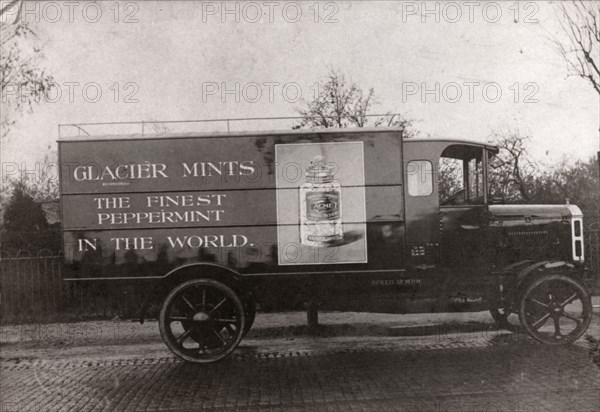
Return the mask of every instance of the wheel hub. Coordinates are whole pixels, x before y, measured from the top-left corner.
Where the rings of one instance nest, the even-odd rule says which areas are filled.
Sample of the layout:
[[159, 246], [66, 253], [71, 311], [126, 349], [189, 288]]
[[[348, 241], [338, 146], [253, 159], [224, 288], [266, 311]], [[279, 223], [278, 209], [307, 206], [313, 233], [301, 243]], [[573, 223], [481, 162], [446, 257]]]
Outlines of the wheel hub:
[[550, 315], [555, 316], [553, 317], [562, 315], [563, 311], [562, 307], [557, 303], [553, 301], [549, 304], [548, 309]]
[[202, 311], [200, 311], [193, 316], [193, 321], [200, 322], [205, 322], [210, 320], [210, 315]]

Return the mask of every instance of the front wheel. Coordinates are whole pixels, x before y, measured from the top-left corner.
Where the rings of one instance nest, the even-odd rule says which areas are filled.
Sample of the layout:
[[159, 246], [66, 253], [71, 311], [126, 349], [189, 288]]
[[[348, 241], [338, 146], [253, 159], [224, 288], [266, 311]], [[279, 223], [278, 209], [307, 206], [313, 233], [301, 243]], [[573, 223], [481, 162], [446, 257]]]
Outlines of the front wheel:
[[558, 345], [572, 342], [579, 338], [587, 329], [590, 323], [592, 315], [592, 308], [590, 295], [585, 286], [577, 279], [559, 274], [554, 274], [541, 277], [533, 281], [526, 287], [520, 303], [519, 314], [520, 321], [530, 336], [539, 341], [547, 344]]
[[197, 363], [208, 363], [218, 361], [233, 352], [238, 345], [242, 338], [245, 325], [245, 312], [243, 304], [236, 292], [227, 286], [217, 281], [210, 279], [195, 279], [183, 283], [177, 286], [167, 295], [160, 312], [159, 323], [160, 332], [164, 342], [175, 355], [187, 361]]

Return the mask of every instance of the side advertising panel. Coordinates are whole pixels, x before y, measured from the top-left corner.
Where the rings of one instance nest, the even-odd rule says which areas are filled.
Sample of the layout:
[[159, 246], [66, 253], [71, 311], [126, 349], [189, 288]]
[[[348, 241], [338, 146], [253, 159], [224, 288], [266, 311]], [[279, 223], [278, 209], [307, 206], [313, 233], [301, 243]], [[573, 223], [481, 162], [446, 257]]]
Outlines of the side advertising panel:
[[233, 268], [242, 273], [285, 273], [303, 271], [358, 270], [395, 268], [399, 266], [398, 253], [402, 236], [402, 180], [400, 162], [401, 145], [394, 135], [355, 134], [349, 135], [277, 135], [271, 136], [160, 138], [155, 139], [78, 141], [61, 142], [61, 191], [64, 249], [67, 263], [77, 264], [79, 276], [92, 277], [137, 276], [162, 276], [172, 268], [195, 262], [212, 262]]
[[[325, 143], [282, 144], [275, 146], [277, 173], [277, 181], [278, 265], [361, 263], [367, 263], [366, 211], [363, 142], [333, 142]], [[321, 251], [318, 261], [314, 261], [315, 249]]]

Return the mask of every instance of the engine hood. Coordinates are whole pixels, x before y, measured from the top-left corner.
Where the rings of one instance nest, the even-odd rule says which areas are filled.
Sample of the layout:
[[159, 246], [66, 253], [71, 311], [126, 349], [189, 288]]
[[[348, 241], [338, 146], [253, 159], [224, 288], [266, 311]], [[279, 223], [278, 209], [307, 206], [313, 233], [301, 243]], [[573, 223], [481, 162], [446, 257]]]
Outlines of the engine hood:
[[496, 222], [505, 225], [512, 223], [515, 224], [543, 224], [555, 221], [562, 221], [569, 220], [573, 217], [582, 217], [582, 212], [576, 205], [566, 204], [564, 205], [490, 205], [489, 208], [491, 220], [491, 224]]

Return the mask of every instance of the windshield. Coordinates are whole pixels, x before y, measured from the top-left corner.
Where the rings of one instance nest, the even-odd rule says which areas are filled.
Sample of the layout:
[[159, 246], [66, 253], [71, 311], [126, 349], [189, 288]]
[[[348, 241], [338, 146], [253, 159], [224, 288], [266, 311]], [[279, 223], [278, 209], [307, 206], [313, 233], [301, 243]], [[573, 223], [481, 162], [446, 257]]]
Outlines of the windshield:
[[446, 148], [440, 157], [439, 172], [439, 193], [441, 206], [474, 205], [482, 205], [485, 201], [484, 190], [485, 192], [483, 156], [484, 149], [480, 147], [461, 145], [451, 145]]

